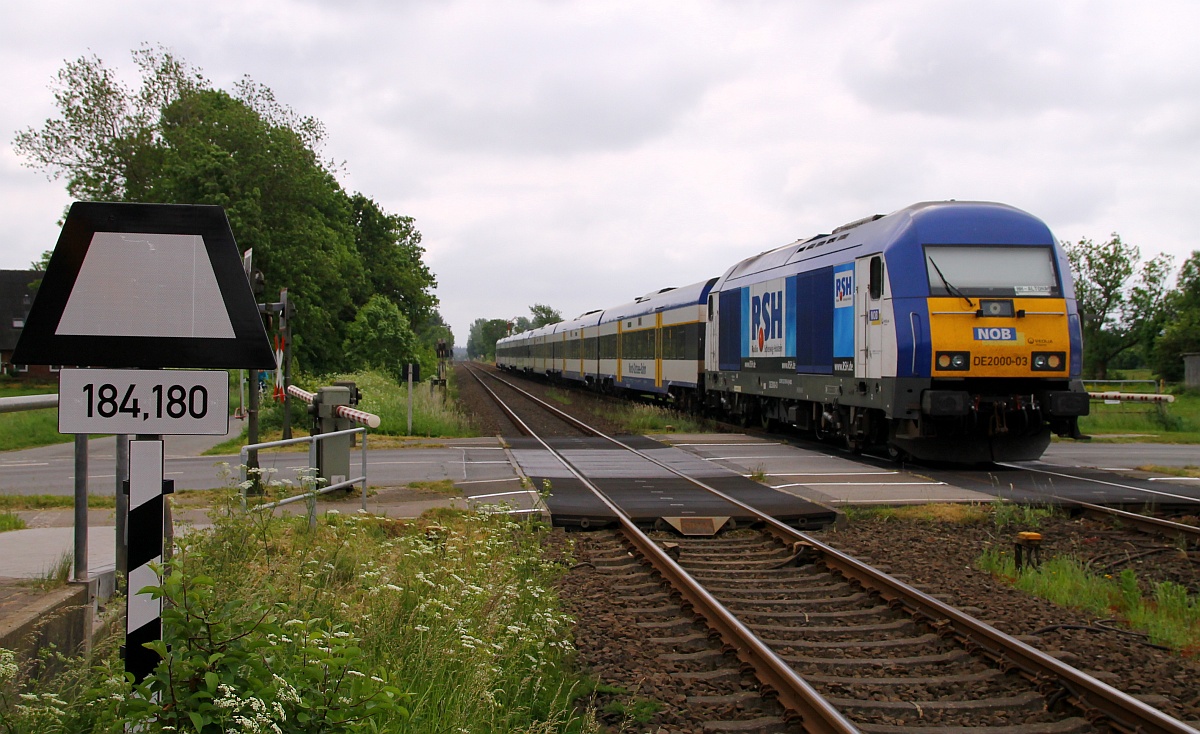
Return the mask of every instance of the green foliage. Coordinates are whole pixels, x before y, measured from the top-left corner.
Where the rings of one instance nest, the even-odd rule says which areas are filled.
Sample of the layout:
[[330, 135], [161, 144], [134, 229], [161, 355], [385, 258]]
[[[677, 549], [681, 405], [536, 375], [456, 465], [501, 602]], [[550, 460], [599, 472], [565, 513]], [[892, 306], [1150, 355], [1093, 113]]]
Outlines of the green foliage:
[[631, 434], [664, 433], [703, 433], [709, 430], [702, 421], [684, 413], [659, 406], [639, 403], [620, 403], [605, 411], [606, 417], [621, 426], [622, 431]]
[[608, 713], [615, 714], [625, 719], [641, 724], [649, 723], [656, 714], [663, 709], [663, 704], [655, 700], [634, 697], [628, 701], [614, 701], [605, 706], [604, 711]]
[[535, 304], [529, 307], [532, 318], [524, 316], [517, 316], [511, 323], [510, 333], [516, 334], [563, 321], [561, 312], [547, 305], [541, 304]]
[[1178, 381], [1184, 378], [1183, 354], [1200, 352], [1200, 251], [1194, 251], [1182, 266], [1177, 282], [1177, 289], [1167, 295], [1165, 308], [1171, 317], [1153, 348], [1152, 363], [1157, 373], [1167, 380]]
[[1082, 609], [1103, 618], [1117, 617], [1134, 629], [1144, 632], [1152, 642], [1186, 652], [1194, 652], [1200, 648], [1200, 598], [1189, 594], [1186, 588], [1169, 581], [1151, 584], [1149, 597], [1145, 595], [1133, 569], [1125, 569], [1116, 578], [1091, 572], [1086, 565], [1071, 557], [1049, 558], [1038, 568], [1025, 567], [1018, 573], [1012, 553], [998, 548], [987, 549], [977, 563], [978, 567], [1011, 582], [1020, 589], [1063, 606]]
[[351, 369], [358, 370], [376, 370], [388, 374], [397, 381], [402, 380], [405, 363], [419, 362], [416, 347], [416, 337], [409, 325], [408, 320], [394, 302], [381, 295], [375, 295], [360, 308], [354, 320], [347, 328], [343, 351]]
[[338, 732], [553, 731], [595, 728], [573, 711], [574, 681], [569, 671], [568, 618], [558, 609], [553, 584], [565, 567], [542, 558], [542, 527], [505, 516], [442, 512], [437, 521], [401, 522], [378, 517], [328, 514], [310, 531], [306, 519], [242, 513], [234, 502], [214, 514], [212, 527], [188, 532], [153, 592], [164, 599], [164, 639], [154, 647], [165, 659], [137, 688], [123, 675], [115, 647], [100, 650], [90, 662], [75, 661], [64, 675], [45, 683], [24, 679], [9, 655], [0, 651], [0, 731], [43, 733], [121, 731], [127, 723], [142, 732]]
[[1001, 499], [991, 504], [993, 524], [999, 529], [1012, 529], [1016, 530], [1041, 528], [1044, 522], [1057, 516], [1060, 512], [1053, 506], [1049, 505], [1043, 506], [1012, 502]]
[[44, 409], [6, 413], [0, 413], [0, 451], [7, 451], [68, 442], [73, 440], [73, 436], [59, 433], [57, 408]]
[[[375, 371], [331, 376], [325, 384], [342, 380], [354, 381], [363, 393], [362, 409], [380, 416], [381, 424], [372, 434], [403, 436], [407, 434], [407, 417], [408, 405], [407, 384], [400, 384], [389, 376]], [[456, 402], [445, 399], [443, 391], [431, 388], [427, 383], [416, 383], [413, 389], [413, 435], [432, 437], [436, 436], [445, 437], [475, 435], [468, 417], [459, 411]]]
[[[74, 495], [50, 495], [46, 494], [26, 495], [13, 495], [5, 494], [0, 496], [0, 510], [8, 511], [59, 508], [70, 508], [74, 506]], [[88, 494], [88, 505], [90, 509], [109, 509], [115, 507], [115, 498], [111, 495]]]
[[10, 511], [4, 511], [0, 513], [0, 532], [24, 529], [26, 525], [25, 521], [18, 515]]
[[491, 361], [495, 359], [495, 350], [496, 342], [508, 334], [509, 323], [502, 319], [476, 319], [470, 329], [467, 345], [467, 355], [469, 359], [478, 359], [486, 361]]
[[547, 325], [561, 322], [563, 319], [561, 312], [547, 305], [538, 303], [529, 307], [533, 317], [530, 328], [537, 328]]
[[374, 295], [392, 302], [419, 334], [436, 313], [435, 279], [424, 263], [420, 237], [411, 218], [386, 213], [370, 197], [345, 192], [335, 178], [333, 166], [318, 157], [324, 134], [320, 121], [299, 115], [276, 100], [270, 89], [243, 79], [231, 93], [214, 88], [204, 76], [162, 48], [143, 47], [133, 54], [143, 80], [139, 90], [127, 89], [100, 59], [91, 55], [66, 64], [57, 77], [54, 94], [60, 116], [17, 134], [13, 146], [29, 165], [55, 178], [65, 177], [69, 194], [84, 200], [216, 204], [224, 208], [240, 248], [254, 250], [254, 265], [264, 272], [268, 296], [285, 287], [296, 309], [293, 349], [296, 361], [312, 372], [347, 368], [341, 352], [349, 324]]
[[1165, 405], [1126, 403], [1110, 405], [1099, 402], [1092, 402], [1090, 415], [1081, 418], [1079, 424], [1082, 432], [1102, 439], [1107, 434], [1142, 436], [1141, 440], [1178, 443], [1200, 443], [1200, 396], [1181, 392], [1175, 395], [1175, 402]]
[[1110, 361], [1131, 348], [1151, 345], [1169, 316], [1163, 307], [1171, 261], [1168, 255], [1160, 255], [1142, 263], [1139, 247], [1122, 241], [1120, 234], [1114, 233], [1107, 242], [1096, 243], [1084, 237], [1077, 243], [1063, 243], [1074, 274], [1076, 299], [1083, 318], [1084, 372], [1086, 377], [1105, 378]]

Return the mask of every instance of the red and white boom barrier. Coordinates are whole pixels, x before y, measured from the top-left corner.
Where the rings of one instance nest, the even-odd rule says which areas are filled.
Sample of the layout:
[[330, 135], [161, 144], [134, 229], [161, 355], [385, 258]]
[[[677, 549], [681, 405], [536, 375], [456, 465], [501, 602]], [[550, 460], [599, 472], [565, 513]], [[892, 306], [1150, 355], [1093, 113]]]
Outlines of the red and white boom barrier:
[[1089, 396], [1093, 400], [1128, 402], [1157, 403], [1173, 403], [1175, 399], [1173, 395], [1165, 394], [1135, 393], [1107, 392], [1089, 392]]
[[[332, 406], [334, 415], [360, 425], [365, 425], [373, 429], [379, 427], [381, 420], [379, 416], [344, 405]], [[287, 390], [288, 394], [311, 405], [317, 397], [315, 393], [308, 392], [293, 385], [288, 385]]]

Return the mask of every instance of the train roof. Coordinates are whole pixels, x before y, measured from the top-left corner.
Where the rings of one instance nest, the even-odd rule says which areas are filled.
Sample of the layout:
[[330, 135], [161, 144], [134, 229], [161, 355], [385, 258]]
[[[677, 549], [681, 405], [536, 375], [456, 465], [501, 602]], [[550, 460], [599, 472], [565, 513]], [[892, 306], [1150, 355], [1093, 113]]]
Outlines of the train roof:
[[787, 266], [787, 273], [839, 264], [870, 252], [879, 252], [908, 239], [905, 234], [913, 235], [921, 243], [967, 244], [987, 242], [1002, 232], [1006, 242], [1016, 238], [1031, 244], [1053, 243], [1053, 237], [1044, 222], [1019, 209], [999, 202], [949, 201], [917, 203], [886, 215], [874, 215], [845, 224], [827, 233], [805, 238], [746, 259], [736, 264], [725, 273], [719, 286]]
[[639, 316], [689, 305], [705, 304], [709, 293], [718, 279], [714, 277], [700, 282], [676, 288], [665, 288], [645, 295], [625, 304], [608, 309], [603, 314], [602, 321], [606, 322]]

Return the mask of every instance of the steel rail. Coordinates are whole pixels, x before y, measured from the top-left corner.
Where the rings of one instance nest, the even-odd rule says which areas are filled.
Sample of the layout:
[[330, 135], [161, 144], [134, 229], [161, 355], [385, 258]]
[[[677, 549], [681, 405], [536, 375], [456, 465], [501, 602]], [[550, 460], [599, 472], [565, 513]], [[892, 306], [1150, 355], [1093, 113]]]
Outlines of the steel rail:
[[1070, 499], [1058, 497], [1062, 502], [1080, 507], [1088, 514], [1094, 516], [1115, 517], [1147, 533], [1183, 540], [1193, 543], [1200, 543], [1200, 527], [1193, 526], [1168, 520], [1138, 514], [1118, 509]]
[[[551, 447], [522, 421], [513, 415], [515, 422], [563, 465], [566, 470], [592, 491], [617, 519], [625, 536], [652, 566], [679, 592], [694, 611], [702, 616], [740, 660], [753, 668], [765, 694], [773, 696], [800, 721], [807, 731], [817, 734], [848, 734], [860, 730], [793, 670], [791, 666], [765, 644], [634, 523], [631, 518], [567, 459]], [[561, 412], [525, 391], [493, 375], [488, 375], [552, 411], [567, 422], [595, 435], [604, 436], [595, 429]], [[504, 403], [492, 390], [485, 387], [498, 403]]]
[[[902, 604], [974, 645], [994, 659], [1018, 667], [1032, 681], [1046, 683], [1057, 680], [1078, 707], [1091, 716], [1101, 715], [1120, 731], [1171, 734], [1200, 734], [1198, 730], [986, 624], [882, 572], [877, 570], [678, 470], [589, 426], [587, 430], [704, 489], [759, 518], [786, 542], [800, 542], [823, 554], [823, 561], [869, 588], [880, 590], [888, 599]], [[518, 387], [494, 375], [488, 375], [581, 427], [586, 425]]]

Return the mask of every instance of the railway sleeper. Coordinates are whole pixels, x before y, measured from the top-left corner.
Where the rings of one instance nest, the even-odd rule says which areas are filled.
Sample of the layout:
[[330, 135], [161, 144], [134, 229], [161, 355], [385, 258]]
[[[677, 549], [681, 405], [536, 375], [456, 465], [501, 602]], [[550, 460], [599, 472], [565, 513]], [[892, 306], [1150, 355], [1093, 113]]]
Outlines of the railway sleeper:
[[762, 639], [763, 643], [771, 647], [842, 650], [896, 648], [927, 646], [938, 644], [942, 639], [935, 634], [928, 633], [912, 637], [875, 640], [824, 641], [787, 640]]
[[885, 632], [910, 632], [917, 629], [917, 625], [910, 620], [900, 619], [877, 624], [820, 626], [780, 625], [774, 624], [747, 624], [748, 628], [757, 633], [761, 632], [782, 633], [792, 633], [804, 636], [815, 636], [876, 633]]
[[693, 633], [670, 637], [651, 637], [648, 642], [677, 650], [689, 651], [693, 652], [707, 648], [710, 644], [710, 640], [708, 635], [704, 633], [695, 632]]
[[739, 608], [735, 609], [731, 607], [731, 611], [736, 611], [739, 618], [747, 621], [757, 618], [762, 618], [782, 620], [802, 620], [807, 623], [813, 620], [867, 618], [891, 617], [891, 611], [883, 606], [869, 608], [816, 612], [758, 611]]
[[914, 716], [923, 719], [928, 712], [944, 715], [948, 713], [989, 714], [1005, 713], [1013, 711], [1039, 712], [1046, 708], [1045, 698], [1038, 693], [1029, 691], [1011, 696], [973, 700], [941, 700], [916, 702], [904, 701], [892, 701], [828, 697], [831, 703], [845, 713], [863, 715], [877, 715], [885, 713], [895, 716]]
[[[991, 726], [986, 728], [970, 727], [936, 727], [937, 734], [1082, 734], [1096, 732], [1096, 728], [1083, 718], [1074, 717], [1055, 722], [1032, 722], [1024, 724], [1008, 726]], [[859, 730], [865, 734], [911, 734], [923, 731], [925, 727], [919, 728], [903, 726], [863, 724], [858, 724]]]
[[753, 718], [731, 721], [712, 721], [704, 723], [704, 731], [708, 734], [782, 734], [795, 731], [796, 727], [786, 721], [783, 717], [775, 716]]

